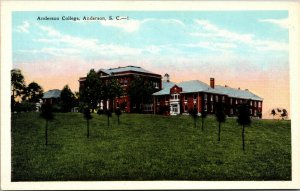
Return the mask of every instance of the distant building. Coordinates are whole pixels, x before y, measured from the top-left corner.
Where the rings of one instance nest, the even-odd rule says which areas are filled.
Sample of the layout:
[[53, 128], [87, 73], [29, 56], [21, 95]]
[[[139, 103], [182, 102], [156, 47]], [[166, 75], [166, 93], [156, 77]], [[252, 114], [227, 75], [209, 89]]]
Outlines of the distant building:
[[60, 101], [61, 90], [57, 89], [52, 89], [54, 90], [50, 90], [44, 93], [42, 99], [44, 103], [56, 104], [57, 103]]
[[[121, 105], [125, 105], [125, 111], [128, 112], [133, 112], [131, 111], [138, 107], [144, 112], [153, 113], [153, 103], [142, 103], [138, 106], [136, 103], [132, 103], [128, 94], [131, 82], [135, 79], [135, 76], [138, 76], [144, 80], [151, 82], [157, 91], [161, 90], [161, 80], [162, 76], [146, 70], [140, 67], [134, 66], [125, 66], [127, 67], [122, 67], [106, 69], [101, 69], [97, 72], [100, 78], [104, 83], [111, 78], [115, 78], [119, 82], [123, 89], [124, 93], [120, 98], [115, 98], [115, 100], [101, 100], [101, 103], [99, 103], [101, 109], [105, 110], [110, 109], [115, 109]], [[86, 77], [80, 77], [79, 82], [79, 91], [83, 91]]]
[[164, 79], [162, 83], [162, 90], [159, 91], [153, 94], [154, 98], [154, 113], [161, 113], [160, 110], [165, 107], [169, 107], [169, 112], [166, 114], [175, 115], [187, 113], [190, 109], [197, 108], [199, 113], [205, 111], [209, 114], [215, 113], [214, 103], [219, 102], [226, 103], [227, 106], [226, 111], [227, 115], [232, 116], [237, 115], [237, 107], [239, 103], [245, 102], [249, 102], [251, 115], [257, 117], [261, 117], [262, 109], [262, 105], [263, 99], [246, 89], [246, 90], [237, 89], [226, 86], [215, 85], [215, 79], [210, 77], [210, 85], [207, 84], [198, 80], [186, 81], [180, 83], [176, 83], [170, 82], [169, 75], [165, 73]]

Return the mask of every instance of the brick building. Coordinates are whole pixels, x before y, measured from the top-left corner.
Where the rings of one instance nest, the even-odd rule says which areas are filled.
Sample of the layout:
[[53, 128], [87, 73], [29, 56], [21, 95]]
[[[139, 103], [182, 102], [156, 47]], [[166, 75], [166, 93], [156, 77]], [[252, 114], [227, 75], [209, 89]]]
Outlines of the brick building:
[[232, 116], [236, 115], [237, 109], [238, 104], [249, 101], [251, 115], [257, 117], [261, 117], [262, 109], [262, 103], [263, 99], [248, 90], [244, 90], [232, 88], [228, 86], [223, 86], [215, 85], [215, 79], [213, 78], [210, 79], [210, 85], [207, 84], [198, 80], [186, 81], [178, 83], [170, 82], [168, 73], [166, 74], [162, 82], [162, 90], [159, 91], [153, 94], [154, 98], [154, 113], [160, 113], [160, 109], [163, 107], [170, 107], [168, 114], [173, 115], [188, 113], [189, 110], [195, 107], [198, 109], [198, 113], [205, 111], [209, 114], [215, 113], [214, 103], [219, 102], [226, 103], [227, 106], [226, 111], [227, 115]]
[[[161, 80], [162, 76], [158, 74], [153, 73], [144, 69], [140, 67], [134, 66], [125, 66], [127, 67], [122, 67], [106, 69], [101, 69], [97, 72], [100, 78], [104, 83], [111, 78], [115, 78], [119, 83], [123, 89], [124, 93], [120, 98], [115, 98], [115, 100], [101, 100], [101, 103], [99, 103], [100, 109], [106, 110], [107, 109], [115, 109], [121, 105], [125, 105], [125, 112], [131, 112], [132, 108], [140, 107], [143, 112], [153, 113], [153, 103], [142, 103], [138, 105], [131, 103], [128, 93], [132, 80], [134, 80], [136, 76], [140, 77], [141, 79], [149, 82], [153, 84], [154, 88], [158, 91], [162, 89]], [[84, 83], [87, 77], [80, 77], [79, 82], [79, 92], [84, 88]]]

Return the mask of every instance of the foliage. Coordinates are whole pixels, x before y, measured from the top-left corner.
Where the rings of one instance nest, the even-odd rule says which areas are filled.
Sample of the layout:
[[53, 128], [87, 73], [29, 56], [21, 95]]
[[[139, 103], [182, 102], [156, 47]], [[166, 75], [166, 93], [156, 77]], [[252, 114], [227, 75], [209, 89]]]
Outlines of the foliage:
[[119, 118], [122, 113], [121, 109], [119, 108], [118, 107], [115, 111], [116, 116], [117, 114], [118, 122], [118, 126], [120, 123], [119, 122]]
[[[130, 114], [122, 113], [122, 123], [116, 128], [96, 128], [92, 130], [95, 135], [101, 135], [101, 139], [97, 137], [87, 140], [82, 136], [86, 131], [86, 121], [80, 113], [57, 113], [51, 124], [51, 140], [56, 143], [46, 149], [40, 145], [43, 141], [44, 121], [37, 117], [38, 113], [30, 113], [12, 114], [11, 139], [11, 181], [114, 181], [129, 180], [133, 181], [152, 180], [227, 181], [290, 181], [292, 177], [291, 146], [291, 120], [274, 121], [261, 119], [260, 120], [252, 119], [251, 128], [247, 128], [247, 139], [249, 144], [245, 153], [240, 148], [240, 131], [236, 131], [238, 126], [235, 118], [228, 118], [222, 127], [223, 144], [219, 145], [214, 141], [217, 137], [215, 130], [218, 126], [214, 117], [208, 116], [205, 120], [205, 126], [210, 127], [205, 129], [205, 134], [198, 128], [189, 128], [194, 124], [190, 116], [173, 116]], [[106, 115], [94, 115], [94, 120], [90, 121], [92, 126], [99, 127], [106, 127]], [[110, 122], [116, 126], [117, 122], [116, 118]]]
[[22, 98], [24, 100], [28, 100], [30, 102], [35, 102], [33, 103], [39, 102], [39, 101], [43, 96], [43, 89], [39, 84], [35, 82], [31, 82], [28, 86], [24, 88], [24, 94]]
[[45, 145], [48, 145], [48, 121], [53, 120], [54, 118], [54, 116], [52, 112], [52, 105], [48, 103], [44, 103], [46, 104], [43, 104], [41, 108], [41, 112], [40, 116], [45, 119], [46, 123], [45, 124]]
[[204, 129], [204, 120], [207, 116], [207, 111], [203, 111], [201, 112], [202, 126], [202, 132]]
[[26, 86], [25, 84], [24, 77], [20, 69], [12, 69], [11, 72], [11, 84], [12, 96], [15, 100], [15, 98], [22, 95]]
[[107, 115], [107, 119], [108, 127], [109, 127], [110, 122], [109, 118], [112, 117], [112, 110], [109, 109], [105, 111], [106, 117]]
[[196, 129], [196, 124], [198, 117], [198, 110], [195, 106], [194, 108], [189, 110], [189, 114], [191, 115], [194, 120], [194, 126]]
[[225, 108], [225, 104], [224, 104], [221, 102], [217, 102], [215, 105], [216, 111], [215, 116], [216, 114], [216, 118], [219, 123], [218, 139], [219, 143], [220, 141], [221, 127], [221, 123], [224, 123], [226, 120]]
[[282, 120], [289, 118], [288, 117], [288, 113], [286, 109], [283, 109], [281, 114]]
[[[135, 75], [129, 86], [128, 94], [130, 98], [130, 103], [131, 111], [137, 112], [140, 113], [144, 110], [139, 106], [142, 104], [147, 104], [152, 103], [152, 94], [157, 91], [152, 83], [148, 78], [140, 78], [142, 77]], [[134, 106], [135, 104], [136, 108], [134, 108]]]
[[80, 101], [83, 102], [89, 106], [92, 110], [96, 109], [98, 103], [99, 103], [103, 96], [103, 85], [98, 75], [95, 71], [94, 69], [91, 69], [89, 73], [87, 75], [86, 80], [84, 83], [84, 87], [82, 91], [80, 93]]
[[92, 118], [91, 114], [90, 109], [89, 107], [85, 107], [83, 113], [85, 120], [86, 118], [87, 126], [87, 138], [89, 138], [89, 133], [90, 135], [89, 130], [89, 120], [93, 119]]
[[276, 115], [276, 113], [275, 109], [272, 109], [271, 114], [272, 116], [273, 114], [273, 118], [274, 120], [274, 116]]
[[119, 83], [115, 78], [109, 78], [104, 85], [103, 88], [104, 95], [102, 96], [106, 99], [110, 99], [108, 100], [112, 101], [112, 108], [114, 108], [114, 99], [123, 95], [123, 89]]
[[65, 85], [61, 92], [60, 101], [61, 101], [62, 111], [65, 112], [70, 112], [72, 108], [73, 108], [75, 104], [74, 105], [75, 101], [75, 96], [72, 92], [68, 85]]
[[36, 111], [36, 104], [28, 101], [24, 101], [20, 103], [19, 102], [15, 102], [14, 104], [14, 108], [13, 111], [20, 112], [29, 112]]
[[159, 105], [159, 114], [166, 114], [170, 112], [170, 106], [168, 105]]
[[244, 137], [245, 137], [244, 133], [245, 131], [245, 127], [246, 125], [250, 125], [251, 124], [251, 120], [250, 116], [251, 116], [249, 105], [247, 103], [243, 103], [238, 106], [238, 114], [237, 118], [238, 117], [237, 121], [241, 126], [242, 124], [243, 129], [242, 130], [242, 147], [244, 152], [245, 148], [245, 141]]

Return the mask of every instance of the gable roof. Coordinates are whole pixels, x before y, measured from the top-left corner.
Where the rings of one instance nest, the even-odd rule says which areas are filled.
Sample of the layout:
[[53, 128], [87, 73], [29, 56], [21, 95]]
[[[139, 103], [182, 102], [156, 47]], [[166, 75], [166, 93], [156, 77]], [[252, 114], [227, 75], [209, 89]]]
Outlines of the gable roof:
[[50, 90], [44, 93], [42, 98], [44, 99], [55, 98], [60, 98], [61, 92], [61, 90], [55, 89], [51, 90]]
[[170, 94], [170, 89], [176, 84], [172, 82], [164, 82], [163, 80], [162, 85], [162, 90], [161, 90], [157, 92], [153, 93], [153, 95], [158, 95], [156, 96], [161, 95], [166, 95]]

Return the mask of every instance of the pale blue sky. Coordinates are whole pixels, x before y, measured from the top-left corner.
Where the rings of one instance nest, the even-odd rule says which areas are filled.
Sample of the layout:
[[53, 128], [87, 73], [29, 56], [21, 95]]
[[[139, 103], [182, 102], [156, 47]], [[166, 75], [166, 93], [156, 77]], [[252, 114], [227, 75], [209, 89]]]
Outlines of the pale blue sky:
[[[197, 79], [207, 83], [210, 77], [216, 77], [216, 83], [221, 85], [228, 84], [235, 87], [247, 88], [265, 99], [264, 103], [268, 107], [289, 107], [289, 55], [288, 51], [289, 43], [289, 22], [288, 11], [137, 11], [114, 11], [46, 12], [13, 12], [13, 22], [13, 65], [23, 71], [27, 77], [27, 81], [38, 81], [46, 90], [56, 88], [61, 89], [65, 84], [69, 84], [72, 90], [78, 91], [78, 78], [85, 75], [92, 68], [99, 69], [130, 65], [136, 65], [162, 75], [169, 73], [172, 81], [193, 80]], [[94, 16], [105, 17], [128, 16], [130, 20], [95, 21], [91, 22], [82, 20], [83, 16]], [[59, 21], [38, 21], [37, 16], [60, 17]], [[61, 16], [68, 16], [79, 17], [82, 21], [62, 21]], [[276, 91], [276, 98], [272, 97]]]

